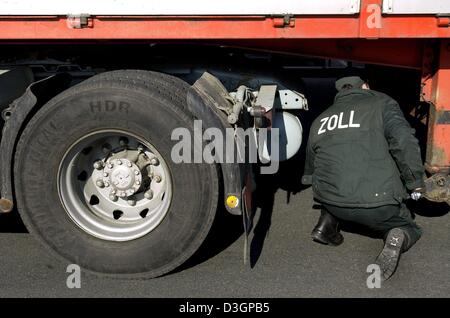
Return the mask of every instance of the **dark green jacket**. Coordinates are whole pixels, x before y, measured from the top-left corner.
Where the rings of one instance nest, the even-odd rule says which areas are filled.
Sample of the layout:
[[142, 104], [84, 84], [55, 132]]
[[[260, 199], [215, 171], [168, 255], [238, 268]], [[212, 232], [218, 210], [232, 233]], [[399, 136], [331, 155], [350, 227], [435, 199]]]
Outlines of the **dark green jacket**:
[[398, 105], [393, 99], [386, 95], [372, 90], [350, 89], [337, 93], [335, 103], [319, 116], [312, 125], [308, 141], [305, 170], [302, 182], [313, 186], [314, 197], [321, 202], [343, 207], [374, 207], [391, 204], [399, 204], [408, 196], [405, 188], [412, 190], [424, 186], [424, 172], [418, 142], [414, 135], [414, 130], [410, 127]]

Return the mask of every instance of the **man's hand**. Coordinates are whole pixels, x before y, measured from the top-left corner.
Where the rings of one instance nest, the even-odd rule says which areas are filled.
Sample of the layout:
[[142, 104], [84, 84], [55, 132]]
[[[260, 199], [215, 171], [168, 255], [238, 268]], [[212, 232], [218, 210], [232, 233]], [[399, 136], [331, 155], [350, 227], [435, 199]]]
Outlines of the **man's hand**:
[[420, 199], [422, 196], [423, 195], [419, 192], [412, 192], [410, 196], [411, 196], [411, 199], [416, 201]]
[[423, 189], [424, 188], [416, 188], [411, 194], [411, 196], [410, 194], [411, 199], [416, 201], [420, 199], [422, 197]]

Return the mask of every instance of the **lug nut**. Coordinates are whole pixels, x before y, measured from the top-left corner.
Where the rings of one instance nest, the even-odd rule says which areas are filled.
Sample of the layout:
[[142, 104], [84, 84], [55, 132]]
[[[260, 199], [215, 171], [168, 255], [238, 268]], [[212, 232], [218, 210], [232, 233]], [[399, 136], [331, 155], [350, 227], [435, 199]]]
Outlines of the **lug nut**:
[[135, 206], [136, 204], [136, 200], [133, 198], [129, 198], [127, 201], [127, 203], [131, 206]]
[[121, 160], [117, 160], [117, 164], [120, 165], [122, 165], [122, 161]]
[[95, 165], [93, 165], [96, 170], [100, 170], [104, 167], [104, 163], [100, 160], [97, 161], [93, 164]]
[[128, 139], [125, 137], [121, 137], [119, 140], [120, 147], [121, 145], [122, 147], [127, 145], [128, 143]]
[[112, 163], [108, 163], [107, 166], [108, 169], [112, 169], [113, 168], [113, 164]]
[[119, 199], [118, 198], [116, 195], [112, 194], [110, 194], [109, 197], [111, 201], [115, 202]]
[[109, 187], [110, 186], [109, 182], [105, 182], [104, 185], [105, 187]]
[[137, 170], [134, 171], [135, 175], [139, 175], [141, 173]]
[[159, 160], [156, 158], [152, 158], [151, 160], [151, 164], [155, 166], [159, 165]]
[[99, 180], [96, 181], [96, 185], [100, 188], [104, 188], [105, 186], [104, 182], [103, 181], [99, 179]]
[[106, 172], [104, 172], [103, 175], [104, 177], [108, 177], [109, 174]]
[[162, 180], [161, 176], [157, 175], [155, 175], [154, 178], [155, 182], [160, 183]]
[[153, 191], [151, 190], [149, 190], [144, 193], [144, 197], [149, 200], [151, 200], [153, 197]]
[[135, 193], [135, 190], [133, 189], [129, 189], [128, 191], [128, 195], [129, 194], [131, 195]]
[[127, 164], [127, 166], [131, 168], [132, 167], [132, 163], [128, 161]]
[[102, 146], [102, 151], [105, 153], [109, 153], [112, 149], [111, 145], [107, 143]]

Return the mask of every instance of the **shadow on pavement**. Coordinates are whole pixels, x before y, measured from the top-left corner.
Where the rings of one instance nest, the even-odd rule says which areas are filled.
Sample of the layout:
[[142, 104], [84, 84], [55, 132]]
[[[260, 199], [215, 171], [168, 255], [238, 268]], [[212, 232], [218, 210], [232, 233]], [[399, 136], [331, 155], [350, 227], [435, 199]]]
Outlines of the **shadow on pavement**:
[[[218, 210], [210, 231], [202, 246], [196, 251], [192, 257], [181, 266], [177, 268], [169, 274], [176, 273], [195, 266], [206, 261], [211, 258], [222, 252], [237, 240], [239, 239], [244, 232], [242, 216], [231, 215], [222, 205]], [[219, 202], [223, 202], [223, 199], [219, 199]]]
[[0, 233], [26, 233], [28, 232], [20, 217], [18, 212], [15, 210], [11, 212], [6, 214], [0, 214]]
[[280, 163], [278, 174], [272, 175], [255, 175], [257, 187], [253, 197], [254, 207], [253, 215], [255, 215], [256, 209], [260, 207], [260, 215], [257, 224], [254, 225], [253, 237], [250, 243], [250, 266], [254, 268], [262, 252], [265, 240], [269, 234], [274, 205], [274, 201], [275, 193], [280, 189], [287, 192], [287, 203], [289, 204], [291, 195], [294, 195], [309, 187], [300, 184], [304, 169], [307, 140], [309, 133], [310, 126], [315, 118], [326, 108], [333, 103], [334, 95], [334, 79], [314, 81], [304, 81], [304, 91], [309, 102], [309, 111], [292, 112], [298, 116], [302, 124], [304, 132], [301, 149], [292, 159]]
[[440, 217], [444, 216], [450, 212], [450, 207], [447, 203], [443, 202], [439, 203], [440, 202], [432, 202], [425, 199], [422, 199], [416, 202], [411, 200], [407, 201], [407, 206], [413, 214], [419, 215], [423, 217]]
[[253, 229], [253, 237], [250, 243], [250, 264], [252, 268], [255, 266], [262, 252], [265, 240], [269, 234], [273, 212], [275, 195], [279, 189], [286, 191], [287, 195], [286, 200], [289, 205], [291, 195], [296, 194], [308, 188], [301, 184], [301, 178], [303, 174], [304, 164], [304, 145], [295, 157], [288, 161], [280, 163], [280, 167], [278, 173], [274, 175], [256, 175], [257, 188], [253, 197], [254, 207], [253, 216], [255, 216], [256, 209], [259, 208], [260, 210], [259, 218]]

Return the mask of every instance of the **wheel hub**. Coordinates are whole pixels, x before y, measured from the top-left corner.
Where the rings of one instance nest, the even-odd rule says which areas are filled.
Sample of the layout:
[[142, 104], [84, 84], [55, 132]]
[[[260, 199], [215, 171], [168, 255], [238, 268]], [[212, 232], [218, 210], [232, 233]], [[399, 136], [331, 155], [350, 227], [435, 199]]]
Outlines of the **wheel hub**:
[[134, 194], [139, 191], [142, 183], [142, 174], [138, 166], [134, 163], [127, 159], [114, 159], [109, 161], [108, 161], [103, 171], [103, 184], [111, 184], [111, 189], [115, 190], [115, 194], [120, 197], [126, 197]]
[[150, 143], [140, 138], [128, 133], [111, 130], [92, 133], [75, 142], [65, 155], [61, 163], [59, 171], [58, 184], [60, 196], [67, 213], [78, 226], [91, 235], [107, 240], [118, 241], [125, 241], [135, 239], [149, 233], [162, 221], [169, 209], [172, 197], [172, 190], [170, 173], [164, 159]]

